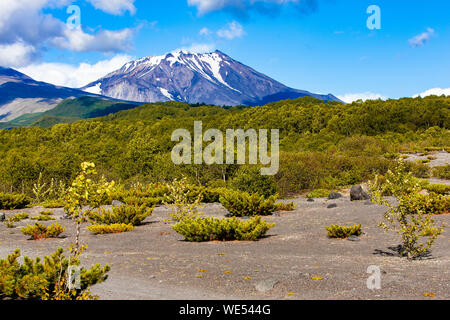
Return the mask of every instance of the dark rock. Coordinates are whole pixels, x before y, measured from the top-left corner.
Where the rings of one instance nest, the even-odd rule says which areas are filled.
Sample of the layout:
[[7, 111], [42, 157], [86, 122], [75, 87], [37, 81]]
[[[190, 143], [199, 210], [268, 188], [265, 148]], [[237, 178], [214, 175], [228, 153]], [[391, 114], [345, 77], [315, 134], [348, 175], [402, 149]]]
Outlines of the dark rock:
[[361, 185], [355, 185], [357, 186], [352, 186], [350, 193], [350, 197], [351, 201], [369, 200], [370, 198], [370, 196], [365, 192], [364, 191]]
[[117, 200], [113, 200], [112, 202], [112, 206], [115, 207], [119, 207], [121, 206], [126, 204], [122, 202]]
[[311, 198], [309, 198], [308, 197], [307, 202], [314, 202], [315, 200]]
[[0, 222], [4, 221], [6, 218], [5, 213], [0, 213]]
[[337, 206], [338, 205], [334, 203], [327, 206], [328, 209], [336, 208]]
[[330, 200], [338, 199], [342, 197], [342, 194], [334, 192], [332, 192], [328, 197], [329, 201]]
[[257, 283], [255, 286], [256, 290], [260, 292], [266, 292], [272, 290], [277, 283], [278, 283], [278, 281], [274, 279], [268, 279]]
[[351, 236], [346, 239], [349, 241], [360, 241], [360, 238], [354, 235]]

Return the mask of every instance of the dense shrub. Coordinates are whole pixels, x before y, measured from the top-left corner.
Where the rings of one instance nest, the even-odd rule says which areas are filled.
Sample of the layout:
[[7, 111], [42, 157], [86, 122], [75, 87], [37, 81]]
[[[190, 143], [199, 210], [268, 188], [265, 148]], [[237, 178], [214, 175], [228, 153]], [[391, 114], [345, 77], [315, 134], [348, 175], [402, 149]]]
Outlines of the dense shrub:
[[288, 203], [282, 203], [280, 202], [275, 204], [276, 208], [276, 211], [293, 211], [295, 210], [297, 206], [292, 202]]
[[254, 217], [248, 221], [243, 221], [234, 217], [232, 218], [219, 219], [217, 218], [191, 218], [183, 219], [172, 227], [174, 230], [185, 237], [187, 241], [195, 242], [212, 241], [216, 240], [223, 241], [231, 241], [235, 240], [244, 241], [255, 241], [263, 237], [275, 224], [270, 224], [258, 217]]
[[425, 185], [425, 189], [430, 192], [432, 192], [438, 194], [445, 195], [450, 193], [450, 185], [440, 184], [430, 184], [426, 186]]
[[313, 199], [316, 198], [325, 198], [329, 196], [331, 192], [330, 190], [324, 189], [317, 189], [307, 194], [307, 198]]
[[128, 232], [134, 230], [134, 226], [131, 224], [118, 223], [116, 224], [98, 224], [92, 225], [87, 227], [87, 229], [95, 234], [112, 234]]
[[328, 236], [331, 238], [340, 238], [342, 239], [347, 238], [353, 235], [357, 236], [361, 235], [362, 232], [361, 227], [363, 226], [359, 225], [349, 226], [332, 225], [329, 227], [325, 227], [328, 232]]
[[29, 218], [29, 214], [27, 213], [18, 213], [11, 217], [11, 221], [15, 222], [19, 222], [21, 221]]
[[231, 215], [238, 217], [249, 216], [266, 216], [271, 214], [277, 210], [275, 203], [277, 199], [277, 196], [270, 196], [267, 200], [262, 196], [258, 194], [250, 194], [246, 192], [228, 190], [223, 192], [220, 198], [221, 204], [229, 211]]
[[57, 199], [55, 200], [46, 200], [42, 202], [41, 201], [41, 206], [43, 206], [45, 208], [63, 208], [65, 205], [65, 203], [63, 199]]
[[122, 224], [136, 226], [140, 225], [146, 218], [152, 215], [153, 209], [150, 209], [144, 205], [138, 206], [123, 205], [118, 207], [112, 207], [111, 209], [107, 209], [101, 208], [95, 211], [91, 211], [88, 215], [88, 219], [95, 224], [107, 224], [105, 225]]
[[415, 214], [418, 212], [425, 214], [439, 214], [446, 213], [450, 211], [450, 198], [445, 196], [432, 193], [428, 195], [417, 193], [413, 193], [401, 197], [399, 205], [399, 210], [403, 211], [407, 214]]
[[90, 294], [89, 288], [95, 284], [104, 282], [107, 278], [107, 274], [110, 270], [109, 266], [102, 267], [99, 265], [95, 265], [90, 269], [80, 268], [80, 286], [79, 290], [72, 290], [68, 286], [68, 274], [69, 266], [74, 266], [79, 265], [79, 261], [75, 258], [70, 260], [64, 256], [64, 250], [59, 248], [56, 252], [49, 256], [45, 256], [42, 263], [40, 257], [33, 260], [27, 257], [23, 257], [23, 264], [19, 263], [20, 253], [18, 249], [4, 260], [0, 260], [0, 300], [7, 299], [54, 300], [71, 300], [96, 299], [97, 297]]
[[229, 185], [232, 189], [237, 190], [243, 191], [252, 194], [258, 194], [263, 196], [267, 198], [276, 194], [277, 192], [277, 186], [275, 180], [273, 176], [265, 176], [261, 175], [260, 168], [248, 167], [241, 167], [236, 173], [229, 183]]
[[445, 165], [447, 166], [442, 166], [433, 168], [432, 172], [434, 176], [438, 178], [450, 180], [450, 165]]
[[34, 240], [36, 240], [48, 238], [57, 238], [60, 234], [64, 232], [66, 230], [62, 226], [57, 223], [53, 224], [49, 226], [46, 226], [39, 223], [35, 223], [34, 225], [30, 225], [22, 228], [21, 231], [24, 235], [28, 235], [29, 236]]
[[22, 194], [21, 194], [0, 193], [0, 210], [9, 210], [22, 209], [27, 207], [31, 202], [32, 201], [30, 197], [26, 195]]
[[45, 215], [41, 214], [42, 215], [36, 216], [31, 218], [31, 220], [44, 221], [50, 221], [55, 220], [55, 218], [49, 215]]

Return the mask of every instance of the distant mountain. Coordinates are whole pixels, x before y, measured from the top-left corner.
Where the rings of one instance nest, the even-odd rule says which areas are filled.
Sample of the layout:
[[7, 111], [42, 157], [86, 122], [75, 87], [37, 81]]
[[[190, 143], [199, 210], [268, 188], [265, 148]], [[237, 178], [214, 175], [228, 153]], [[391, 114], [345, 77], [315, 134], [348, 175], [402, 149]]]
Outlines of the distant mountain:
[[0, 122], [0, 129], [7, 129], [16, 127], [33, 126], [38, 126], [46, 128], [59, 123], [71, 123], [80, 120], [101, 117], [124, 110], [132, 109], [138, 106], [138, 103], [128, 103], [102, 99], [103, 98], [85, 96], [79, 98], [71, 99], [67, 99], [58, 104], [55, 108], [44, 112], [30, 113], [24, 114], [8, 122]]
[[53, 108], [66, 98], [74, 98], [83, 96], [94, 95], [80, 90], [57, 86], [42, 82], [36, 81], [22, 73], [12, 69], [0, 67], [0, 122], [4, 122], [12, 120], [24, 114], [40, 112], [44, 112]]
[[148, 57], [127, 63], [120, 69], [86, 86], [81, 89], [87, 92], [124, 100], [143, 102], [156, 102], [175, 101], [186, 102], [191, 104], [202, 103], [217, 105], [259, 105], [282, 100], [310, 96], [325, 101], [341, 101], [331, 94], [327, 95], [314, 94], [309, 92], [290, 88], [218, 51], [212, 53], [200, 54], [179, 51], [160, 56]]

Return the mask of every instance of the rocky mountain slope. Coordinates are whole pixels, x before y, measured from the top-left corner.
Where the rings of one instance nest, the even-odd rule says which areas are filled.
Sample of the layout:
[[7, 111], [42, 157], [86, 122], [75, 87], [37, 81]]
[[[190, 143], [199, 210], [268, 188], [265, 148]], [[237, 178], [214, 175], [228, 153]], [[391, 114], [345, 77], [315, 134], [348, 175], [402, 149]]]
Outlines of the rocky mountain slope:
[[335, 96], [314, 94], [309, 92], [290, 88], [218, 51], [211, 53], [201, 54], [178, 51], [161, 56], [147, 57], [127, 63], [120, 69], [82, 88], [84, 91], [123, 100], [143, 102], [177, 101], [191, 103], [202, 103], [218, 105], [261, 105], [271, 102], [308, 96], [327, 101], [340, 101]]

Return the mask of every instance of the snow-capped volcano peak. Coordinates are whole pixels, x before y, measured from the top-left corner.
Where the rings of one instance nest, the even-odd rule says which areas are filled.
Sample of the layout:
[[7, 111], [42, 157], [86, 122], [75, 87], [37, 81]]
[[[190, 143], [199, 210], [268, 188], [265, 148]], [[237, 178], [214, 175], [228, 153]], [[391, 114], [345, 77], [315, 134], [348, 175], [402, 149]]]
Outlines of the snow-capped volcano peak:
[[[119, 99], [143, 102], [150, 102], [174, 100], [192, 103], [203, 103], [223, 105], [258, 104], [266, 97], [276, 95], [282, 92], [297, 92], [298, 96], [310, 95], [322, 98], [307, 92], [291, 89], [272, 79], [234, 60], [225, 54], [219, 51], [208, 53], [194, 53], [183, 50], [178, 50], [161, 56], [151, 56], [128, 62], [122, 68], [83, 88], [83, 90], [90, 91], [94, 90], [104, 95]], [[324, 100], [333, 100], [326, 96], [322, 96]]]

